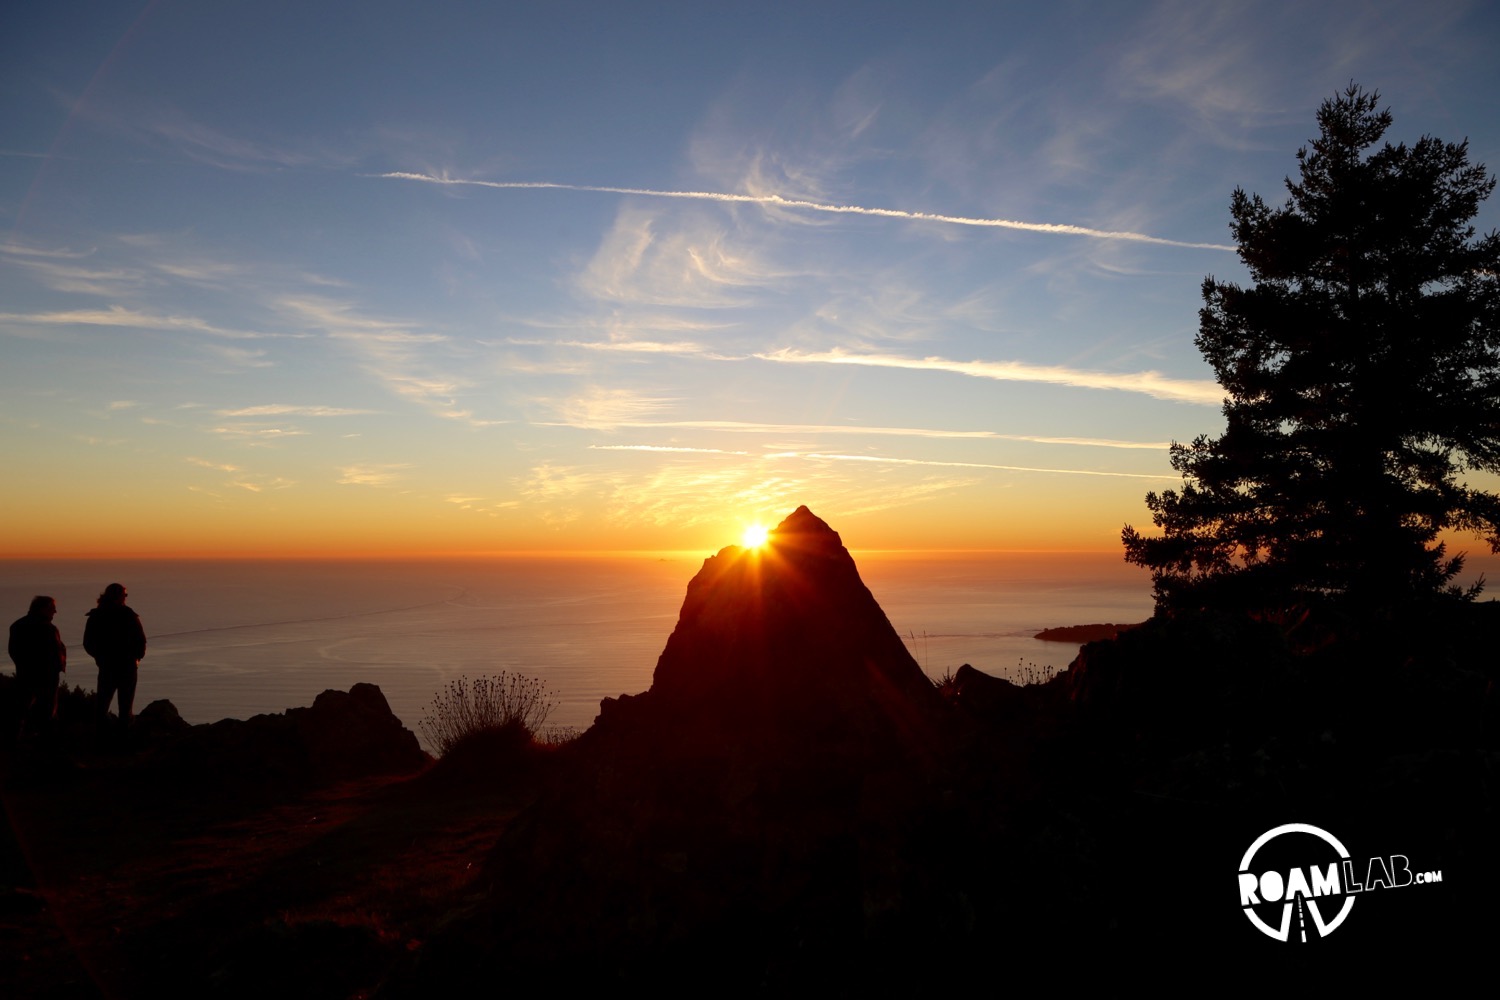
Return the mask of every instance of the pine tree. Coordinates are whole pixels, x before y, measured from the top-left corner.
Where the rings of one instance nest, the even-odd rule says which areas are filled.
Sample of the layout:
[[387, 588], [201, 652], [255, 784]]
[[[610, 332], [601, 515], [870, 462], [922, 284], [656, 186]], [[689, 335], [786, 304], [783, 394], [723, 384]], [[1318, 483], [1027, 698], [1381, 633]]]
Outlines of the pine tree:
[[1481, 164], [1469, 164], [1467, 146], [1430, 138], [1368, 152], [1392, 124], [1377, 95], [1352, 85], [1318, 110], [1319, 137], [1297, 153], [1300, 181], [1285, 181], [1291, 198], [1278, 209], [1239, 189], [1231, 196], [1232, 232], [1255, 284], [1247, 288], [1206, 278], [1196, 343], [1226, 392], [1224, 434], [1172, 445], [1171, 465], [1184, 476], [1183, 488], [1146, 496], [1159, 537], [1123, 529], [1127, 561], [1151, 569], [1159, 611], [1202, 607], [1281, 608], [1333, 599], [1352, 609], [1392, 608], [1445, 595], [1473, 597], [1452, 586], [1463, 556], [1449, 556], [1438, 536], [1449, 529], [1477, 533], [1500, 552], [1500, 497], [1467, 484], [1465, 473], [1500, 471], [1500, 234], [1476, 237], [1471, 221], [1496, 184]]

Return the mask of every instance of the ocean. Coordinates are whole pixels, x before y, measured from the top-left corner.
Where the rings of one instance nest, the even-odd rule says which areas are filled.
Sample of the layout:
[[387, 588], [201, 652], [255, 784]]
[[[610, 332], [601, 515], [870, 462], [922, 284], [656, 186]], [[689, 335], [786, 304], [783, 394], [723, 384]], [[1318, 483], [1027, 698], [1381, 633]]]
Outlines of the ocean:
[[[544, 680], [556, 705], [548, 724], [583, 728], [593, 722], [601, 698], [644, 691], [677, 617], [688, 582], [709, 553], [599, 557], [507, 557], [414, 561], [0, 561], [0, 608], [22, 616], [33, 594], [49, 594], [59, 602], [57, 622], [69, 651], [68, 681], [92, 689], [97, 671], [81, 647], [85, 613], [108, 582], [124, 582], [149, 637], [135, 707], [166, 697], [193, 724], [307, 706], [320, 691], [366, 681], [380, 685], [396, 714], [413, 730], [435, 696], [452, 678], [516, 671]], [[1067, 667], [1078, 646], [1038, 641], [1034, 633], [1050, 626], [1143, 620], [1151, 611], [1148, 575], [1112, 554], [973, 553], [855, 553], [862, 577], [917, 660], [932, 677], [965, 663], [1001, 677], [1034, 677]]]

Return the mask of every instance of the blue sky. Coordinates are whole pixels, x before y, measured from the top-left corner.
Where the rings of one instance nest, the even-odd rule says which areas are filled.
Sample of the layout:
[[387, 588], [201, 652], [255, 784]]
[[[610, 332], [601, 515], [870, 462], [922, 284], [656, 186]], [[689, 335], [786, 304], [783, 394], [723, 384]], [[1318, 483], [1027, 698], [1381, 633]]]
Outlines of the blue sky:
[[[1122, 523], [1148, 524], [1144, 492], [1173, 485], [1164, 444], [1221, 428], [1213, 376], [1192, 345], [1203, 277], [1243, 278], [1227, 233], [1229, 195], [1238, 185], [1278, 203], [1320, 102], [1353, 80], [1380, 91], [1396, 118], [1390, 139], [1469, 138], [1472, 160], [1500, 164], [1500, 17], [1494, 4], [1137, 4], [69, 3], [11, 10], [0, 44], [0, 426], [10, 473], [3, 554], [45, 554], [714, 548], [804, 502], [862, 547], [1113, 548]], [[1479, 228], [1500, 222], [1490, 202]]]

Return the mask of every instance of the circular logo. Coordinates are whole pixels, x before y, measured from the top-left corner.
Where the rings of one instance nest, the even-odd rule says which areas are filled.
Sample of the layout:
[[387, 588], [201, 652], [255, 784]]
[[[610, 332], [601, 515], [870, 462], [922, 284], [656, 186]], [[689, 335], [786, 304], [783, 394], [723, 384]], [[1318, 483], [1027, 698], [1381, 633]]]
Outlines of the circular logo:
[[[1339, 840], [1319, 827], [1293, 822], [1273, 828], [1256, 839], [1242, 857], [1238, 875], [1240, 904], [1251, 923], [1266, 935], [1277, 941], [1307, 941], [1309, 916], [1317, 937], [1326, 937], [1341, 925], [1353, 907], [1354, 898], [1340, 880], [1340, 864], [1351, 856]], [[1321, 907], [1331, 909], [1342, 895], [1342, 905], [1332, 920], [1324, 921]], [[1271, 913], [1277, 924], [1267, 923], [1263, 916]], [[1337, 856], [1331, 860], [1329, 849]]]

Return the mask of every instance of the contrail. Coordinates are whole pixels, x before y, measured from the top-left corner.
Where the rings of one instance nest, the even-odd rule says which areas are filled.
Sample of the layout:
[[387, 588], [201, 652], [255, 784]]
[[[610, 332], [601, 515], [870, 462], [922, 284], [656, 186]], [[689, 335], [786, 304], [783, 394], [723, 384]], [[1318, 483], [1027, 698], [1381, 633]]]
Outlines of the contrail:
[[673, 191], [598, 185], [584, 185], [548, 182], [503, 182], [463, 179], [399, 171], [366, 176], [388, 179], [412, 180], [447, 186], [473, 186], [497, 189], [543, 189], [618, 194], [715, 202], [757, 204], [835, 214], [849, 214], [978, 227], [999, 228], [1051, 234], [1073, 235], [1195, 249], [1236, 251], [1235, 245], [1178, 241], [1134, 232], [1102, 230], [1065, 224], [1037, 223], [1003, 219], [966, 217], [894, 209], [832, 204], [783, 197], [775, 194], [757, 195], [699, 191]]
[[[719, 420], [683, 420], [679, 421], [610, 421], [605, 423], [556, 421], [536, 422], [537, 426], [593, 430], [622, 428], [645, 429], [682, 429], [764, 434], [831, 434], [903, 436], [923, 438], [1000, 440], [1033, 443], [1167, 451], [1171, 442], [1147, 442], [1100, 438], [1062, 437], [1008, 434], [985, 430], [949, 430], [922, 428], [905, 428], [855, 425], [790, 424]], [[648, 446], [625, 445], [591, 446], [603, 450], [640, 449]], [[743, 452], [729, 452], [733, 454], [747, 454]]]
[[1153, 474], [1113, 472], [1073, 469], [1045, 468], [995, 464], [915, 459], [861, 455], [795, 452], [789, 451], [768, 454], [763, 457], [769, 459], [795, 458], [800, 459], [861, 462], [884, 464], [985, 469], [1008, 471], [1146, 479], [1155, 479], [1177, 481], [1182, 477]]
[[1086, 388], [1137, 392], [1161, 399], [1207, 405], [1221, 405], [1225, 391], [1215, 381], [1172, 378], [1155, 371], [1113, 373], [1034, 364], [1016, 361], [956, 361], [939, 357], [916, 358], [888, 355], [850, 353], [840, 349], [821, 352], [806, 352], [783, 348], [775, 351], [754, 355], [762, 360], [789, 363], [841, 364], [948, 372], [1003, 381], [1035, 382]]

